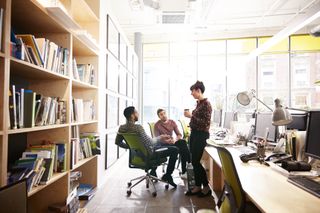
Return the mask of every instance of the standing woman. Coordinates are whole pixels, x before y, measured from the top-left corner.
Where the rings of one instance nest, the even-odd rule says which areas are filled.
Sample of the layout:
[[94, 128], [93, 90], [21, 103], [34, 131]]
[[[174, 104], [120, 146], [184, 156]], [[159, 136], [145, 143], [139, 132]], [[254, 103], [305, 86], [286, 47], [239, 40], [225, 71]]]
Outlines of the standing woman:
[[194, 169], [195, 183], [195, 187], [191, 191], [187, 191], [185, 195], [197, 195], [200, 197], [210, 196], [211, 192], [208, 182], [206, 172], [200, 162], [204, 149], [206, 145], [206, 141], [209, 137], [209, 132], [210, 124], [212, 109], [210, 102], [205, 98], [203, 94], [205, 90], [205, 87], [202, 81], [198, 81], [190, 87], [191, 94], [197, 101], [197, 105], [195, 109], [190, 114], [189, 110], [184, 112], [184, 116], [190, 118], [190, 126], [191, 130], [190, 141], [190, 148], [192, 160], [192, 164]]

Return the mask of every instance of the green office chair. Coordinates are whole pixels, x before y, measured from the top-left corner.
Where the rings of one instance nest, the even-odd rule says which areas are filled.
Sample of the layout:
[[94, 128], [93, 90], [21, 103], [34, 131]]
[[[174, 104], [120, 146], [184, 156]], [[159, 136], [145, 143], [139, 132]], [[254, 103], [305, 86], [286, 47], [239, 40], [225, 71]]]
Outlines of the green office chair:
[[[245, 193], [242, 187], [233, 159], [231, 154], [225, 147], [219, 146], [214, 146], [217, 150], [221, 163], [222, 167], [222, 171], [224, 175], [224, 185], [222, 193], [218, 200], [217, 204], [216, 204], [218, 208], [220, 213], [237, 213], [250, 212], [254, 213], [261, 212], [251, 203], [246, 201]], [[196, 213], [208, 213], [213, 211], [203, 210], [205, 211], [199, 211]]]
[[188, 125], [185, 120], [179, 120], [180, 123], [183, 131], [183, 139], [187, 142], [189, 143], [190, 131], [190, 127], [189, 129]]
[[245, 194], [240, 181], [231, 153], [224, 147], [219, 146], [215, 146], [218, 152], [222, 167], [222, 171], [224, 175], [225, 181], [224, 179], [225, 184], [223, 190], [223, 192], [220, 197], [218, 201], [217, 205], [222, 213], [244, 212], [246, 203]]
[[155, 136], [155, 130], [154, 132], [155, 123], [153, 122], [148, 122], [149, 128], [150, 126], [151, 137], [154, 138]]
[[[165, 188], [168, 189], [169, 187], [168, 183], [151, 175], [150, 175], [149, 171], [167, 161], [167, 158], [157, 158], [156, 155], [150, 155], [144, 145], [140, 142], [139, 137], [137, 134], [131, 133], [119, 133], [117, 134], [122, 135], [125, 141], [129, 147], [129, 168], [136, 168], [143, 169], [146, 173], [146, 174], [133, 179], [128, 182], [128, 186], [127, 195], [130, 196], [133, 188], [144, 180], [146, 180], [146, 187], [149, 188], [150, 183], [153, 187], [154, 191], [152, 194], [154, 197], [157, 196], [156, 188], [155, 187], [153, 181], [158, 181], [166, 183]], [[155, 152], [161, 152], [162, 149], [159, 149]], [[133, 180], [134, 181], [138, 181], [137, 182], [132, 185]]]

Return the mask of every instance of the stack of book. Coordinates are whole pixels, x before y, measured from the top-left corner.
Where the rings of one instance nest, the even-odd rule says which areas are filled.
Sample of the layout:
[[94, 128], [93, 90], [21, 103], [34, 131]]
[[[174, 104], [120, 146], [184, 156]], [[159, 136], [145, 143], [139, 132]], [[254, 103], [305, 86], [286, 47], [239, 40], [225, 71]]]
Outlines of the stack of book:
[[46, 184], [52, 177], [54, 172], [62, 172], [66, 171], [67, 162], [66, 159], [66, 144], [62, 143], [54, 143], [56, 144], [36, 145], [30, 146], [24, 153], [23, 151], [22, 157], [16, 161], [10, 172], [8, 183], [12, 183], [25, 178], [27, 179], [28, 191], [37, 186]]
[[95, 193], [95, 189], [93, 185], [92, 184], [88, 184], [80, 183], [79, 187], [78, 188], [77, 193], [79, 200], [89, 200], [93, 197]]
[[73, 59], [72, 68], [73, 79], [81, 81], [89, 84], [94, 85], [95, 81], [95, 77], [94, 66], [91, 64], [77, 64], [76, 59]]
[[46, 97], [36, 93], [31, 90], [23, 89], [17, 89], [15, 85], [12, 85], [9, 94], [9, 109], [10, 123], [9, 125], [11, 129], [24, 128], [30, 127], [47, 125], [62, 124], [66, 123], [66, 117], [67, 119], [66, 110], [66, 101], [59, 98], [53, 97]]
[[75, 168], [74, 167], [79, 161], [92, 156], [101, 154], [100, 146], [100, 142], [99, 135], [96, 133], [79, 133], [79, 127], [77, 126], [72, 126], [71, 150], [71, 159], [70, 164], [71, 168]]
[[27, 34], [20, 34], [16, 35], [11, 31], [11, 45], [12, 49], [10, 55], [16, 58], [36, 65], [52, 71], [59, 74], [68, 75], [68, 70], [69, 50], [66, 48], [64, 48], [45, 38], [37, 38], [33, 35]]
[[95, 108], [94, 101], [92, 100], [88, 100], [78, 99], [74, 98], [72, 101], [72, 108], [71, 110], [72, 122], [78, 122], [91, 121], [95, 119]]

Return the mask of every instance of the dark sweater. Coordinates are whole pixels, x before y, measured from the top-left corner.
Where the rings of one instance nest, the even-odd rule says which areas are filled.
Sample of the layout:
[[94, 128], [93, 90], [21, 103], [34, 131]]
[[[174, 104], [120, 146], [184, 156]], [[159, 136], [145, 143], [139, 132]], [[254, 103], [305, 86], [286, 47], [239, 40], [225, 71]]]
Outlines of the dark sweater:
[[195, 109], [193, 110], [192, 115], [190, 122], [190, 128], [193, 130], [208, 132], [209, 132], [210, 124], [212, 109], [210, 102], [206, 99], [204, 99], [202, 100], [197, 102], [197, 105]]

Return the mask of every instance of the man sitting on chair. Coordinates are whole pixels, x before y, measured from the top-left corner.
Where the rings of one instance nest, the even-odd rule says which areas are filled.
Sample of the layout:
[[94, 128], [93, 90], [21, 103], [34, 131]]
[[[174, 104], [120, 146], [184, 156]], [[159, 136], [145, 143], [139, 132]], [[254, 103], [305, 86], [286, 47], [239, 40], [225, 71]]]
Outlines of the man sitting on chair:
[[[172, 120], [167, 118], [166, 111], [163, 109], [157, 109], [157, 114], [160, 119], [160, 120], [156, 122], [154, 128], [154, 132], [156, 137], [164, 135], [168, 135], [172, 138], [169, 140], [160, 140], [160, 141], [159, 145], [163, 147], [176, 147], [180, 150], [179, 151], [181, 158], [181, 178], [185, 179], [187, 178], [186, 173], [186, 162], [190, 162], [190, 154], [186, 141], [182, 139], [182, 135], [179, 130], [176, 123]], [[175, 133], [177, 138], [173, 138], [173, 130]]]
[[[145, 146], [149, 153], [150, 154], [161, 158], [165, 157], [169, 157], [169, 160], [166, 173], [163, 175], [162, 180], [166, 181], [175, 188], [177, 187], [173, 180], [172, 176], [177, 158], [178, 150], [176, 147], [168, 147], [164, 150], [156, 153], [155, 150], [162, 148], [156, 145], [160, 141], [168, 141], [172, 138], [168, 135], [162, 135], [158, 137], [154, 138], [149, 137], [142, 126], [134, 123], [138, 121], [139, 114], [136, 109], [132, 105], [124, 110], [124, 115], [126, 118], [126, 124], [120, 126], [118, 133], [134, 133], [138, 135], [141, 141]], [[116, 145], [120, 146], [120, 147], [128, 149], [128, 145], [124, 141], [124, 137], [118, 134], [115, 141]], [[151, 171], [150, 174], [156, 176], [155, 171]]]

